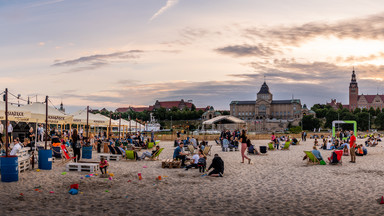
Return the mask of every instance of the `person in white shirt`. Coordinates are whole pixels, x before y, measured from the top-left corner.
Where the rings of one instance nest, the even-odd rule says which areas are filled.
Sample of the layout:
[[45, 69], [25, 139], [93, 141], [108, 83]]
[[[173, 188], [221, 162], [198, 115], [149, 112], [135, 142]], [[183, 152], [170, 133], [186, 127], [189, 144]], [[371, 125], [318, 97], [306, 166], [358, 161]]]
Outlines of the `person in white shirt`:
[[12, 139], [11, 140], [13, 129], [13, 127], [11, 123], [10, 122], [9, 120], [8, 122], [7, 131], [9, 139], [9, 143], [10, 143]]
[[193, 162], [192, 164], [187, 166], [185, 170], [187, 171], [189, 169], [193, 167], [198, 168], [198, 161], [200, 157], [199, 156], [196, 152], [192, 157]]
[[331, 140], [328, 140], [328, 142], [326, 148], [327, 150], [331, 150], [335, 148]]
[[2, 137], [3, 139], [4, 130], [4, 126], [0, 120], [0, 143], [3, 144], [4, 143]]
[[38, 142], [42, 142], [43, 141], [44, 129], [43, 125], [42, 124], [39, 126], [38, 137]]
[[17, 154], [22, 147], [20, 143], [19, 138], [15, 138], [14, 141], [15, 144], [14, 145], [10, 153], [11, 156], [13, 156]]

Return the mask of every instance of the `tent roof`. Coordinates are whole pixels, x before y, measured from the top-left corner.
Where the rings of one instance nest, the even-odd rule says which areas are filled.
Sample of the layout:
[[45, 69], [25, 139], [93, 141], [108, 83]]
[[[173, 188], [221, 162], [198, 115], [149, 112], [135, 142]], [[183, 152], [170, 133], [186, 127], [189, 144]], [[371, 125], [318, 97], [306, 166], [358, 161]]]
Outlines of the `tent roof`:
[[[107, 119], [100, 116], [96, 115], [92, 113], [89, 113], [88, 117], [89, 117], [88, 121], [89, 125], [92, 125], [105, 126], [109, 124], [109, 120], [107, 117]], [[87, 111], [85, 110], [80, 110], [72, 114], [73, 118], [73, 123], [82, 123], [86, 124], [87, 120]]]
[[[41, 123], [45, 123], [46, 110], [46, 106], [44, 103], [37, 102], [27, 105], [26, 104], [23, 108], [31, 112], [31, 121], [36, 121]], [[63, 124], [72, 122], [72, 116], [66, 114], [52, 107], [48, 106], [48, 123], [53, 124]]]
[[[15, 106], [8, 103], [8, 118], [10, 121], [14, 121], [29, 122], [31, 117], [31, 112], [26, 109], [22, 107]], [[0, 120], [5, 120], [5, 102], [1, 101], [0, 102]]]
[[227, 115], [221, 115], [223, 116], [218, 116], [209, 120], [203, 122], [203, 124], [215, 124], [217, 122], [224, 120], [231, 122], [234, 124], [245, 124], [245, 121], [242, 120], [233, 116]]

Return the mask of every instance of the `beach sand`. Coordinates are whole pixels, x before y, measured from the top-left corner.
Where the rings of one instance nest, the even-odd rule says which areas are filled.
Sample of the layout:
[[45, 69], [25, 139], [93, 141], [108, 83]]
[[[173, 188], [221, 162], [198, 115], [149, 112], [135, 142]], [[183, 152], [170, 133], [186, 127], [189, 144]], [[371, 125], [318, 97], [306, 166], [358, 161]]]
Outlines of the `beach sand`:
[[[291, 146], [290, 151], [270, 151], [264, 156], [251, 155], [252, 164], [241, 164], [241, 152], [222, 152], [220, 147], [213, 142], [212, 154], [207, 161], [210, 165], [214, 153], [218, 153], [225, 162], [225, 172], [223, 178], [202, 177], [196, 168], [190, 170], [161, 168], [161, 161], [130, 161], [110, 162], [109, 172], [114, 174], [113, 180], [108, 180], [97, 177], [85, 178], [88, 173], [69, 172], [64, 176], [65, 167], [55, 162], [51, 171], [28, 171], [19, 175], [19, 181], [11, 183], [0, 183], [0, 215], [124, 215], [292, 215], [384, 215], [384, 206], [376, 201], [384, 195], [384, 150], [382, 142], [375, 148], [368, 148], [368, 156], [357, 157], [357, 164], [349, 163], [350, 157], [343, 157], [343, 165], [307, 165], [302, 159], [304, 155], [303, 150], [312, 150], [313, 140], [308, 140], [297, 146]], [[165, 148], [159, 159], [171, 158], [173, 154], [173, 142], [161, 142], [160, 146]], [[76, 195], [68, 195], [69, 185], [79, 183], [80, 194]], [[267, 140], [259, 140], [251, 142], [257, 146], [266, 145]], [[330, 157], [331, 151], [320, 150], [324, 159]], [[143, 180], [138, 180], [138, 173], [142, 173]], [[163, 176], [161, 181], [156, 180], [156, 176]], [[358, 143], [362, 144], [364, 140], [358, 138]], [[40, 187], [39, 191], [35, 191], [35, 187]], [[95, 152], [93, 154], [96, 162]]]

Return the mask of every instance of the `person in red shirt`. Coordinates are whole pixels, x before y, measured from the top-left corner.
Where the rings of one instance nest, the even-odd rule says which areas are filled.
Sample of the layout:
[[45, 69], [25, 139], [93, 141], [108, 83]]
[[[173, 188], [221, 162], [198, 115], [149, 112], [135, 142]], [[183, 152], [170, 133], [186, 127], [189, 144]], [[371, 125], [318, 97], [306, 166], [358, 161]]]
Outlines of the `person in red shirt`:
[[107, 169], [109, 165], [108, 161], [106, 160], [104, 159], [106, 158], [101, 157], [101, 160], [99, 165], [100, 167], [100, 172], [101, 170], [102, 174], [106, 174], [107, 173]]
[[355, 151], [356, 143], [356, 138], [352, 130], [350, 133], [351, 134], [350, 141], [350, 149], [351, 161], [349, 162], [354, 163], [356, 162], [356, 155]]

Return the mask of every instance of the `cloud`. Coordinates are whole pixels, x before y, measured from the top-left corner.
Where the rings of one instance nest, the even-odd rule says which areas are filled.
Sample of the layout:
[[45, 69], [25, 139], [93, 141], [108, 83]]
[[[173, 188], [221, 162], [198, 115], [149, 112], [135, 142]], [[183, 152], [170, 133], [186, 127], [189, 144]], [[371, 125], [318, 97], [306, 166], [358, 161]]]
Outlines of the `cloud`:
[[312, 22], [294, 26], [278, 26], [267, 28], [252, 27], [244, 29], [244, 36], [249, 37], [263, 38], [269, 41], [273, 41], [288, 45], [292, 45], [296, 46], [309, 40], [318, 37], [328, 37], [332, 36], [341, 39], [349, 38], [358, 39], [373, 39], [375, 40], [384, 38], [384, 13], [383, 13], [360, 18], [348, 19], [332, 23], [328, 22]]
[[180, 1], [178, 0], [167, 0], [166, 5], [161, 8], [150, 18], [149, 22], [150, 22], [160, 15], [164, 13], [165, 11], [169, 9], [175, 5]]
[[65, 1], [63, 0], [52, 0], [50, 1], [43, 1], [34, 3], [26, 7], [27, 8], [32, 8], [37, 7], [44, 6], [57, 3]]
[[69, 72], [69, 73], [82, 71], [87, 70], [96, 69], [110, 64], [117, 61], [131, 61], [139, 58], [139, 54], [143, 53], [145, 51], [139, 50], [131, 50], [127, 51], [124, 51], [107, 54], [101, 54], [81, 57], [76, 59], [63, 61], [59, 60], [55, 60], [53, 65], [50, 66], [57, 67], [71, 67], [76, 66], [76, 67], [67, 72]]
[[255, 45], [250, 45], [245, 44], [241, 45], [233, 45], [215, 49], [215, 51], [216, 51], [222, 54], [227, 54], [235, 57], [239, 57], [258, 56], [270, 56], [272, 55], [276, 52], [270, 48], [265, 46], [261, 44]]

